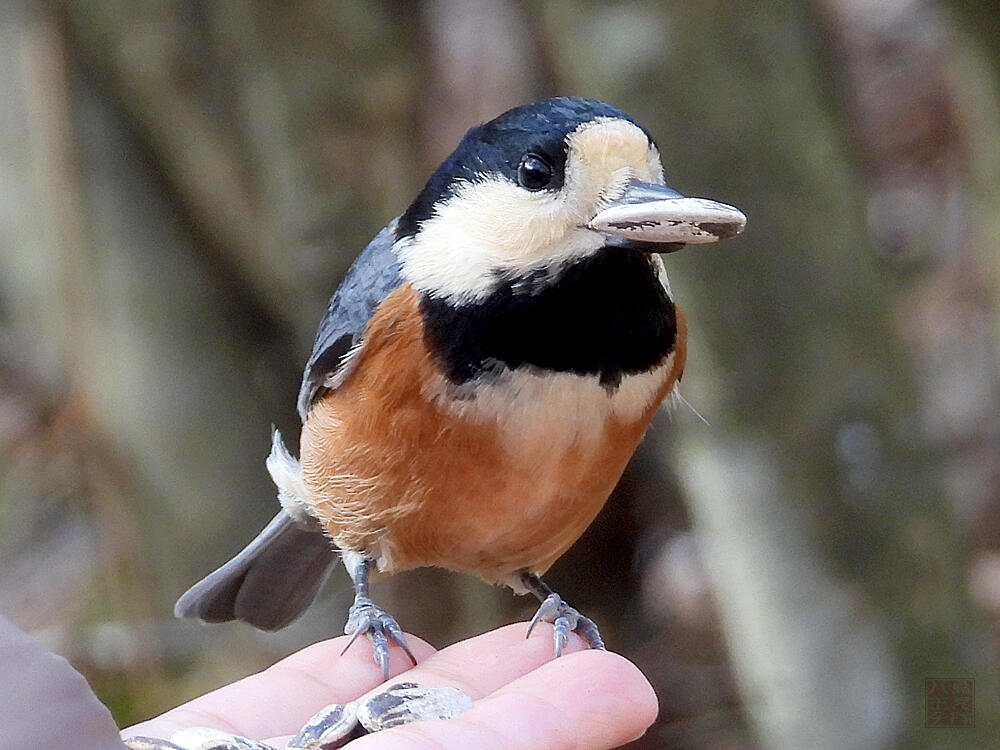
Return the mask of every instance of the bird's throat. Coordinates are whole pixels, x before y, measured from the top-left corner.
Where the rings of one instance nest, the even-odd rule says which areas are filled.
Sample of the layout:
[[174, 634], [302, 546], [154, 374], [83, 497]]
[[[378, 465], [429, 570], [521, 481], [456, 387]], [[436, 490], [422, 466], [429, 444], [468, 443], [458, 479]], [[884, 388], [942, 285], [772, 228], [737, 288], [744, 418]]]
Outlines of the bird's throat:
[[501, 279], [496, 288], [486, 296], [464, 304], [425, 293], [421, 303], [429, 349], [448, 378], [457, 385], [503, 370], [530, 367], [536, 370], [596, 376], [606, 388], [616, 388], [624, 376], [648, 371], [662, 362], [676, 346], [677, 326], [674, 305], [657, 274], [657, 267], [649, 254], [620, 248], [604, 248], [591, 256], [566, 266], [554, 275], [538, 274]]

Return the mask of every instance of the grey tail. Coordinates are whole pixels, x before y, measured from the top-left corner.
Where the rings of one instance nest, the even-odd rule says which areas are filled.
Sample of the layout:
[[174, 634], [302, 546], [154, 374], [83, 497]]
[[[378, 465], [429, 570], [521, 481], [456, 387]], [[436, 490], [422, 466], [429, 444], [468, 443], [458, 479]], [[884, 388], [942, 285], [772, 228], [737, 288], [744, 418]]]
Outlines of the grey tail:
[[248, 546], [231, 560], [187, 590], [175, 604], [174, 613], [179, 618], [194, 618], [211, 623], [241, 620], [261, 630], [277, 630], [294, 621], [311, 604], [337, 558], [337, 552], [316, 521], [304, 524], [282, 509]]

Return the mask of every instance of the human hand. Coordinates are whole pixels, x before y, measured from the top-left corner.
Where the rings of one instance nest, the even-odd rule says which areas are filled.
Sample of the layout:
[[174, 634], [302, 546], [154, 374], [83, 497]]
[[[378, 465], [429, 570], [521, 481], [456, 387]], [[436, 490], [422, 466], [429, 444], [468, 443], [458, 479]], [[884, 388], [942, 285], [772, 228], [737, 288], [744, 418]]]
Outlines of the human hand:
[[[607, 750], [639, 737], [655, 719], [658, 704], [649, 682], [633, 664], [617, 654], [585, 649], [582, 641], [573, 635], [562, 658], [552, 659], [552, 637], [534, 636], [525, 640], [525, 624], [519, 622], [439, 650], [412, 636], [406, 637], [420, 664], [413, 668], [399, 649], [391, 649], [390, 662], [391, 683], [405, 672], [405, 680], [427, 686], [454, 686], [466, 692], [476, 703], [468, 712], [447, 721], [425, 722], [396, 727], [365, 736], [349, 743], [352, 750], [463, 750], [470, 748]], [[275, 747], [282, 747], [319, 710], [330, 703], [347, 703], [380, 686], [382, 677], [365, 643], [357, 643], [341, 656], [347, 636], [314, 644], [259, 673], [202, 696], [149, 721], [124, 730], [122, 736], [168, 737], [183, 727], [206, 726], [253, 738], [262, 738]]]

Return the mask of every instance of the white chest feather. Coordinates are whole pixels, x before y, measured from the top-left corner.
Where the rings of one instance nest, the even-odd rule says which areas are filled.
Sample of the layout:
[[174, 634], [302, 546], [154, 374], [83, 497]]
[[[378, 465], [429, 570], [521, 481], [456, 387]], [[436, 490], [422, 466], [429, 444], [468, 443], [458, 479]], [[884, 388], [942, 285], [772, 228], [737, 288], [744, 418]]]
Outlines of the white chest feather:
[[642, 418], [659, 396], [673, 366], [673, 353], [658, 366], [649, 372], [625, 376], [617, 388], [610, 389], [600, 384], [597, 376], [583, 376], [570, 373], [536, 372], [523, 368], [513, 371], [507, 370], [495, 380], [455, 391], [447, 389], [432, 396], [440, 408], [474, 422], [496, 424], [502, 445], [511, 454], [523, 456], [537, 455], [541, 457], [570, 450], [585, 451], [596, 449], [604, 436], [609, 421], [626, 424]]

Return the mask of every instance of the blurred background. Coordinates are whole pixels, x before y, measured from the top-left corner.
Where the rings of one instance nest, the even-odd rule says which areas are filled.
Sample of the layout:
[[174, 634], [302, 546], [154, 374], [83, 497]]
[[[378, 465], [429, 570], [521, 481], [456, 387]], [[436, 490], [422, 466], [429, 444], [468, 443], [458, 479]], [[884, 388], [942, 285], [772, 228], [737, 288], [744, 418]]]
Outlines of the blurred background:
[[[691, 327], [684, 405], [658, 419], [604, 514], [549, 575], [553, 587], [600, 623], [607, 642], [640, 665], [658, 690], [661, 717], [636, 749], [995, 748], [1000, 731], [1000, 209], [1000, 13], [995, 3], [930, 0], [793, 0], [654, 2], [439, 0], [408, 2], [229, 0], [3, 0], [0, 14], [0, 612], [72, 661], [126, 726], [342, 630], [350, 595], [346, 576], [337, 572], [317, 605], [286, 631], [265, 635], [240, 624], [206, 626], [172, 619], [172, 602], [187, 586], [235, 553], [275, 511], [275, 492], [264, 468], [271, 424], [297, 435], [294, 406], [300, 372], [328, 297], [368, 238], [401, 211], [467, 128], [512, 106], [556, 93], [597, 97], [623, 107], [656, 135], [673, 188], [738, 205], [750, 218], [742, 238], [667, 257], [668, 272]], [[460, 576], [421, 570], [376, 585], [376, 594], [408, 630], [439, 646], [532, 614], [533, 603]], [[975, 728], [927, 728], [926, 679], [975, 680]]]

